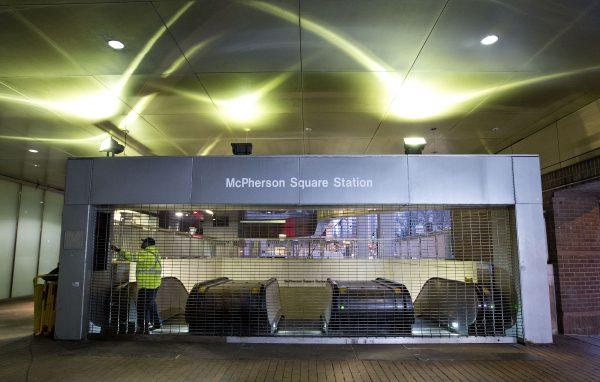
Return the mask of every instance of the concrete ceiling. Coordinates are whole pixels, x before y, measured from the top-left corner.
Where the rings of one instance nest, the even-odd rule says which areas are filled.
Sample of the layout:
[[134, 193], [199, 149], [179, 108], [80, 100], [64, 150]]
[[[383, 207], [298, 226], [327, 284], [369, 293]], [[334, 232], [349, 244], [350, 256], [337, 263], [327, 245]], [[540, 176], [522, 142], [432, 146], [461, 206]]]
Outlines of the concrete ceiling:
[[[600, 97], [600, 1], [573, 0], [496, 0], [484, 1], [452, 0], [326, 1], [320, 0], [270, 1], [76, 1], [0, 0], [0, 174], [60, 187], [64, 184], [64, 158], [71, 156], [98, 156], [98, 144], [109, 132], [127, 144], [126, 155], [228, 155], [231, 141], [251, 141], [256, 154], [386, 154], [403, 152], [402, 138], [421, 135], [428, 140], [427, 153], [494, 153], [530, 133]], [[491, 47], [479, 44], [482, 36], [497, 34], [501, 39]], [[121, 40], [126, 47], [119, 51], [108, 48], [107, 40]]]

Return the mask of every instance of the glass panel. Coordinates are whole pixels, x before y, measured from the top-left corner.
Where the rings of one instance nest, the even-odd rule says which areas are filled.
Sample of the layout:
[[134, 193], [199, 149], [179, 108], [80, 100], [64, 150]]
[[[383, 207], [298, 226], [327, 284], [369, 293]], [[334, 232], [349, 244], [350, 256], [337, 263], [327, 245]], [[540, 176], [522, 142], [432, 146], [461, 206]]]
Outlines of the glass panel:
[[49, 272], [57, 266], [59, 256], [63, 199], [63, 195], [56, 193], [47, 191], [45, 197], [42, 231], [40, 246], [39, 274], [44, 274]]
[[28, 296], [33, 294], [33, 287], [32, 280], [36, 273], [38, 260], [38, 253], [40, 241], [41, 222], [42, 214], [42, 204], [44, 191], [27, 186], [23, 186], [22, 190], [18, 224], [14, 276], [12, 290], [12, 297]]
[[18, 197], [19, 185], [8, 181], [0, 180], [0, 299], [10, 298], [10, 288], [11, 272], [14, 250], [16, 227], [16, 222], [18, 203]]

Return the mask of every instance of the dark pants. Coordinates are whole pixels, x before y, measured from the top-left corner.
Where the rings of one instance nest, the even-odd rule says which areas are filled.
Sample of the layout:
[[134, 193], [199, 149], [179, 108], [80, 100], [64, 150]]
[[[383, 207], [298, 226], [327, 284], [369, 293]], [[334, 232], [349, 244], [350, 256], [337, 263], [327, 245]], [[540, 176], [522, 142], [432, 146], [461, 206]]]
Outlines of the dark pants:
[[149, 289], [143, 288], [138, 290], [137, 303], [137, 324], [139, 329], [147, 329], [151, 324], [155, 326], [160, 325], [161, 321], [159, 316], [155, 299], [157, 293], [157, 289]]

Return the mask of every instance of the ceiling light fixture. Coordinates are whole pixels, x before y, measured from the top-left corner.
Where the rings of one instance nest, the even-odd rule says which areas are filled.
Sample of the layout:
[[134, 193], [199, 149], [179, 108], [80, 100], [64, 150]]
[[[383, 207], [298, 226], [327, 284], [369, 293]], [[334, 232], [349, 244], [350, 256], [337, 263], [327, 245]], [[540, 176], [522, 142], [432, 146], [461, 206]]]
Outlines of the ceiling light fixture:
[[404, 137], [404, 142], [406, 145], [413, 146], [425, 145], [427, 143], [426, 142], [425, 138], [421, 137], [406, 137], [405, 139]]
[[101, 142], [99, 149], [100, 152], [106, 152], [106, 156], [114, 156], [114, 155], [122, 153], [124, 151], [125, 147], [117, 142], [117, 141], [110, 136], [109, 136]]
[[426, 143], [426, 142], [425, 138], [421, 137], [407, 137], [405, 138], [404, 139], [404, 144], [405, 154], [421, 154], [424, 147], [425, 147]]
[[176, 212], [175, 215], [177, 217], [183, 217], [183, 212]]
[[235, 155], [251, 155], [252, 153], [252, 143], [231, 143], [232, 150], [232, 154]]
[[479, 42], [483, 45], [491, 45], [497, 42], [499, 38], [497, 35], [492, 35], [494, 34], [486, 36]]
[[120, 50], [124, 48], [124, 44], [120, 41], [116, 40], [110, 40], [107, 42], [110, 47], [116, 50]]
[[212, 210], [206, 209], [205, 212], [210, 215], [214, 215], [214, 212]]
[[36, 149], [29, 149], [27, 150], [31, 153], [37, 153], [40, 152]]

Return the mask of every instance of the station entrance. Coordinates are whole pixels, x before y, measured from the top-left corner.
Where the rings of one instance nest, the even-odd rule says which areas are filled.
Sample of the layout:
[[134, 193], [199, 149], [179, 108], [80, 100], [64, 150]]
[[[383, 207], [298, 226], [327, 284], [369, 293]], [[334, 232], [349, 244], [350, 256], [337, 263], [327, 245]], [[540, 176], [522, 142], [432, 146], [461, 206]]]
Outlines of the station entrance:
[[521, 329], [519, 288], [513, 206], [392, 205], [330, 206], [195, 205], [113, 205], [96, 208], [93, 263], [89, 309], [89, 335], [127, 335], [139, 332], [139, 272], [135, 258], [143, 238], [154, 238], [160, 263], [160, 283], [155, 298], [160, 323], [153, 322], [149, 332], [153, 335], [168, 334], [215, 337], [235, 337], [412, 338], [416, 343], [422, 338], [468, 338], [485, 342], [495, 338], [515, 342]]

